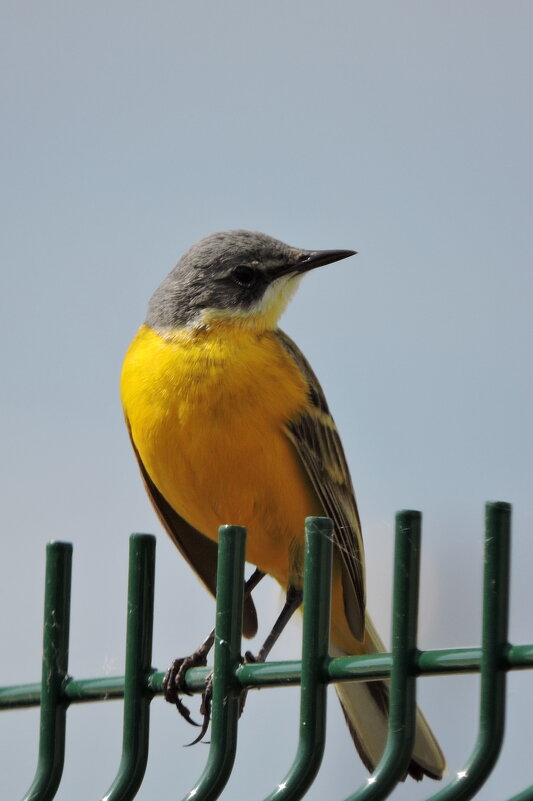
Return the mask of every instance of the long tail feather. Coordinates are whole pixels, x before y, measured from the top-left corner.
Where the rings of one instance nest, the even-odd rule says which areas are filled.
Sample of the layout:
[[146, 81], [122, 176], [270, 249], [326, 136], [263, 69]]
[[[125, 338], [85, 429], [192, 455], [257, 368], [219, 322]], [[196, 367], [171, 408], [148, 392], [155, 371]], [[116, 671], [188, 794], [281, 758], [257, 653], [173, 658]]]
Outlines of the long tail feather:
[[[344, 682], [335, 686], [351, 734], [360, 757], [369, 771], [373, 770], [383, 753], [387, 737], [389, 693], [388, 684], [382, 680], [373, 682]], [[446, 769], [446, 763], [439, 745], [421, 711], [417, 709], [417, 727], [413, 755], [407, 773], [419, 782], [425, 775], [435, 779], [441, 779]], [[381, 652], [385, 649], [370, 620], [367, 615], [365, 644], [370, 652]], [[347, 655], [343, 650], [334, 644], [330, 644], [330, 652], [332, 656], [343, 656]]]

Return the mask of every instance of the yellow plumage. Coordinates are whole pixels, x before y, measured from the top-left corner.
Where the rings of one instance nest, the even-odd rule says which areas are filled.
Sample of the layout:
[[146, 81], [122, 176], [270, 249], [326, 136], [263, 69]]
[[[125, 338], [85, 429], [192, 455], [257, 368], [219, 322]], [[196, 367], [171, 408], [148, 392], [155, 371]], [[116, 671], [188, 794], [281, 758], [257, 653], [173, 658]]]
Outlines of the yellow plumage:
[[245, 525], [248, 529], [247, 559], [287, 587], [290, 571], [288, 541], [303, 543], [303, 520], [307, 515], [323, 513], [284, 429], [286, 424], [299, 416], [307, 405], [307, 383], [272, 331], [257, 332], [237, 324], [219, 323], [211, 327], [179, 332], [163, 337], [143, 325], [130, 346], [124, 363], [121, 385], [122, 400], [134, 443], [146, 470], [163, 496], [191, 525], [211, 538], [216, 538], [219, 526], [226, 523]]

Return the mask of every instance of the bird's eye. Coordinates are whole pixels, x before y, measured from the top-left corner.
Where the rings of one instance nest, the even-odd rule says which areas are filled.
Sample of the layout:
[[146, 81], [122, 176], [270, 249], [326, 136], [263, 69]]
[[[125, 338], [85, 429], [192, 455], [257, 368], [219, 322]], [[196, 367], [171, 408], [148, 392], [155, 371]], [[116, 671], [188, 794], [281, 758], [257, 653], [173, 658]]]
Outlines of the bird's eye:
[[257, 270], [250, 266], [246, 265], [239, 265], [232, 271], [231, 278], [240, 286], [246, 288], [251, 288], [256, 282], [258, 275]]

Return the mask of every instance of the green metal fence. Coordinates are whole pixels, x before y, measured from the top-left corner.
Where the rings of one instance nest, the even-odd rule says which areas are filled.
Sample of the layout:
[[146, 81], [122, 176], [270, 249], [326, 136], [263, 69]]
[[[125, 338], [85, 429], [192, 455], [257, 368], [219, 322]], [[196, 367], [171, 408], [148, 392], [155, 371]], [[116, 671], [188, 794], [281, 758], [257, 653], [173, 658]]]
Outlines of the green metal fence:
[[[245, 688], [301, 684], [299, 743], [294, 762], [285, 779], [277, 783], [266, 801], [294, 801], [303, 797], [319, 771], [324, 745], [327, 683], [349, 680], [369, 680], [390, 677], [390, 710], [389, 733], [385, 752], [370, 781], [354, 791], [346, 801], [378, 801], [387, 797], [406, 771], [414, 741], [416, 676], [474, 672], [481, 675], [478, 737], [475, 746], [462, 771], [429, 798], [433, 801], [464, 801], [474, 798], [496, 764], [503, 740], [507, 670], [533, 668], [533, 645], [511, 645], [507, 638], [511, 506], [500, 502], [486, 505], [482, 647], [419, 651], [416, 644], [421, 516], [416, 510], [397, 513], [396, 526], [391, 653], [331, 659], [328, 654], [332, 549], [332, 522], [326, 518], [307, 518], [306, 527], [302, 661], [241, 664], [241, 646], [245, 529], [229, 525], [220, 529], [211, 739], [204, 771], [193, 788], [182, 796], [195, 801], [212, 801], [220, 796], [232, 771], [236, 750], [240, 692]], [[148, 757], [150, 702], [161, 691], [164, 674], [151, 667], [155, 550], [154, 536], [134, 533], [130, 541], [127, 634], [125, 676], [78, 680], [68, 675], [69, 619], [72, 545], [56, 541], [47, 545], [42, 676], [41, 683], [0, 688], [0, 709], [41, 705], [37, 773], [23, 801], [49, 801], [59, 789], [64, 761], [66, 714], [71, 703], [124, 698], [123, 752], [116, 778], [103, 798], [107, 801], [127, 801], [135, 796], [142, 782]], [[186, 674], [187, 689], [201, 693], [210, 669], [197, 667]], [[532, 785], [508, 801], [533, 801]]]

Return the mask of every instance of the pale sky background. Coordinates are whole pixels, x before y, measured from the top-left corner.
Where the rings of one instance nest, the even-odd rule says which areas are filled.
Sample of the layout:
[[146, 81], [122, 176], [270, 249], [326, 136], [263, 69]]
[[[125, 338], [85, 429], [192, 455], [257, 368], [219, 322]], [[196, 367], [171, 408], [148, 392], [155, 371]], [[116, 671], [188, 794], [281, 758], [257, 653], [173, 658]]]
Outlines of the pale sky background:
[[[369, 607], [386, 640], [389, 631], [394, 512], [413, 507], [424, 512], [420, 646], [436, 648], [479, 644], [483, 506], [490, 499], [514, 504], [511, 639], [531, 643], [531, 577], [533, 558], [532, 292], [533, 5], [528, 1], [366, 2], [273, 0], [269, 2], [16, 2], [4, 0], [0, 13], [2, 284], [2, 524], [4, 543], [1, 565], [1, 685], [39, 679], [45, 542], [53, 538], [74, 542], [70, 671], [76, 678], [123, 672], [128, 538], [131, 531], [155, 532], [158, 540], [154, 666], [161, 669], [196, 646], [212, 625], [214, 605], [162, 531], [146, 499], [122, 421], [117, 386], [123, 353], [144, 316], [149, 295], [187, 247], [211, 231], [238, 228], [261, 230], [302, 248], [356, 248], [360, 255], [307, 276], [282, 323], [307, 355], [322, 382], [343, 439], [355, 484], [367, 546]], [[236, 767], [224, 797], [236, 801], [260, 801], [284, 776], [293, 758], [297, 734], [298, 692], [284, 689], [251, 693], [241, 725]], [[123, 707], [115, 702], [70, 708], [66, 764], [58, 799], [97, 799], [108, 789], [119, 763]], [[194, 731], [158, 698], [152, 704], [151, 756], [139, 799], [181, 798], [195, 782], [208, 755], [205, 745], [184, 750]], [[478, 679], [445, 676], [419, 682], [419, 699], [445, 750], [452, 775], [461, 768], [475, 741]], [[510, 674], [507, 736], [501, 760], [479, 799], [501, 801], [530, 784], [533, 673]], [[32, 781], [36, 760], [38, 711], [30, 710], [0, 715], [1, 798], [20, 798]], [[366, 779], [331, 688], [327, 748], [321, 774], [307, 798], [341, 800]], [[261, 587], [261, 633], [266, 633], [282, 597], [276, 585]], [[413, 801], [429, 796], [438, 785], [408, 781], [392, 798]], [[297, 656], [300, 630], [295, 625], [278, 645], [273, 658]]]

